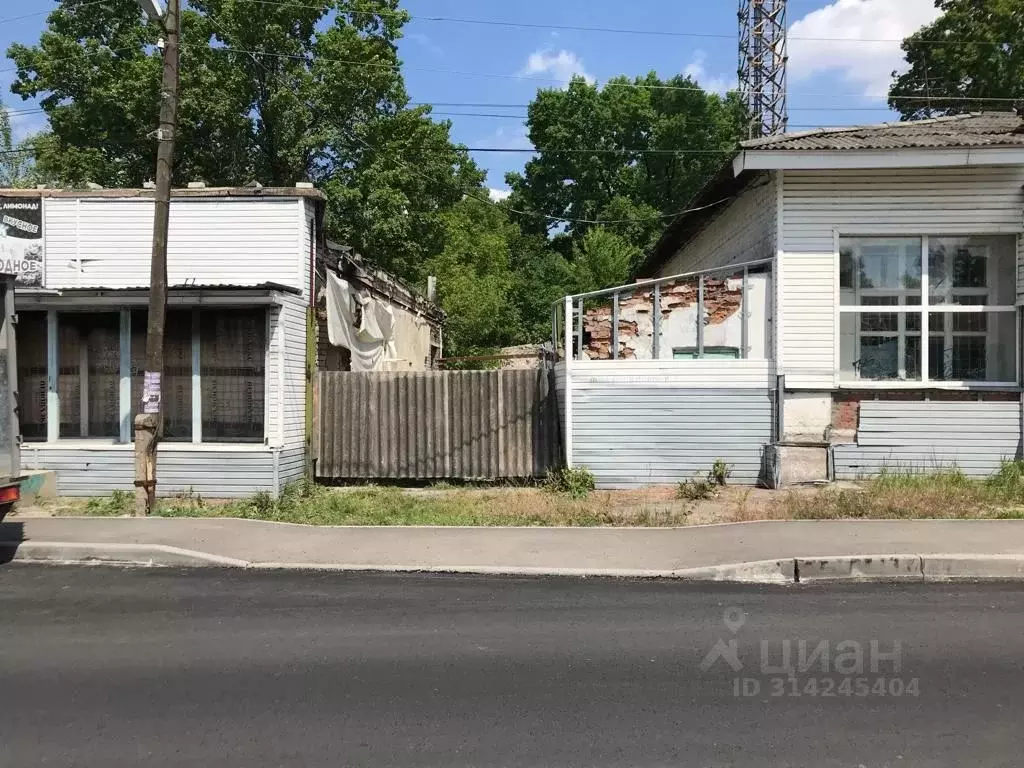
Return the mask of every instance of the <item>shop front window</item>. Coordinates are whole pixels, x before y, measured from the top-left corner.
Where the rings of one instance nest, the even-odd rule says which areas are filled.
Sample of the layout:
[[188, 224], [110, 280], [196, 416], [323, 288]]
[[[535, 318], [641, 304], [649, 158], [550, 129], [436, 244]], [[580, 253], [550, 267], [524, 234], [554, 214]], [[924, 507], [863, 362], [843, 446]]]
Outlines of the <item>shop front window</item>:
[[[18, 400], [21, 432], [24, 439], [40, 441], [48, 438], [49, 383], [53, 372], [59, 413], [58, 439], [133, 440], [133, 419], [140, 409], [145, 369], [147, 312], [141, 310], [116, 310], [100, 312], [56, 311], [56, 370], [50, 372], [49, 323], [46, 311], [21, 312], [17, 331], [18, 361]], [[262, 442], [265, 438], [267, 315], [265, 308], [207, 308], [168, 311], [165, 327], [162, 393], [163, 439], [167, 441], [218, 442]], [[194, 434], [194, 425], [201, 420], [202, 435]], [[194, 398], [196, 375], [201, 398]], [[122, 335], [122, 317], [127, 326]]]
[[[1013, 384], [1017, 378], [1015, 283], [1015, 239], [1011, 236], [972, 237], [854, 238], [840, 240], [840, 374], [843, 381], [883, 381], [990, 383]], [[922, 341], [926, 327], [927, 345]]]

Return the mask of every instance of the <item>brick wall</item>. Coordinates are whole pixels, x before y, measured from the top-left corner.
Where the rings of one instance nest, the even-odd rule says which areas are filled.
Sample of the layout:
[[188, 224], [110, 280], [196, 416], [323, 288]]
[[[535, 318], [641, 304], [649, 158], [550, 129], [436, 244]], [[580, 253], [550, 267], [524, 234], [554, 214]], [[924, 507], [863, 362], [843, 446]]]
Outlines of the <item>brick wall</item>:
[[[642, 332], [648, 338], [653, 335], [653, 324], [650, 318], [653, 311], [653, 289], [642, 289], [631, 294], [621, 293], [619, 305], [619, 357], [625, 359], [637, 357], [637, 339]], [[707, 277], [704, 288], [704, 306], [707, 326], [720, 325], [741, 310], [743, 295], [741, 281]], [[584, 346], [589, 359], [610, 359], [612, 339], [612, 304], [609, 296], [605, 305], [585, 311], [583, 320]], [[697, 281], [689, 281], [663, 284], [660, 290], [661, 319], [663, 328], [672, 313], [697, 307], [699, 290]]]

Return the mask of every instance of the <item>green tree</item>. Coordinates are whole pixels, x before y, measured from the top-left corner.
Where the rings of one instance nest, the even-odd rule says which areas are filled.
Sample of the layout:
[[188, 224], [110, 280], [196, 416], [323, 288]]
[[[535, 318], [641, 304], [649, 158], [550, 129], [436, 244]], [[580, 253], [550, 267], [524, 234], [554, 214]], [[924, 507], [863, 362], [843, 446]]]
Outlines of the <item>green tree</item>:
[[321, 186], [328, 198], [328, 211], [334, 237], [355, 245], [378, 264], [420, 284], [425, 280], [424, 261], [442, 251], [451, 226], [442, 214], [464, 198], [466, 190], [476, 189], [484, 177], [463, 148], [453, 145], [449, 137], [450, 123], [431, 121], [423, 108], [375, 118], [355, 129], [353, 135], [358, 137], [351, 150], [351, 162], [338, 168]]
[[517, 234], [515, 227], [500, 209], [475, 197], [466, 197], [443, 215], [444, 227], [444, 240], [442, 252], [427, 263], [426, 268], [437, 277], [438, 299], [448, 316], [445, 332], [446, 356], [461, 356], [491, 353], [500, 347], [516, 343], [520, 337], [519, 317], [512, 295], [516, 280], [512, 272], [510, 242]]
[[889, 92], [889, 105], [906, 120], [984, 110], [1006, 111], [1013, 107], [1013, 99], [1024, 99], [1024, 9], [1020, 0], [937, 0], [936, 5], [943, 13], [937, 20], [904, 40], [902, 48], [910, 68], [906, 73], [895, 78]]
[[24, 142], [15, 142], [9, 113], [0, 100], [0, 188], [12, 188], [29, 186], [34, 182], [34, 178], [31, 148]]
[[[682, 210], [710, 176], [721, 167], [744, 133], [745, 111], [736, 93], [721, 97], [702, 90], [694, 79], [677, 76], [664, 82], [653, 73], [631, 80], [620, 76], [600, 88], [576, 77], [565, 90], [541, 90], [528, 109], [529, 138], [540, 153], [528, 162], [523, 173], [511, 173], [506, 178], [513, 191], [511, 202], [515, 208], [569, 219], [626, 221], [607, 225], [642, 249], [650, 246], [660, 234], [666, 222], [657, 215]], [[585, 223], [569, 223], [565, 231], [577, 242], [592, 225]], [[539, 218], [527, 224], [526, 231], [545, 232], [554, 225]]]
[[[512, 300], [516, 307], [522, 329], [519, 336], [519, 343], [541, 343], [550, 340], [552, 327], [552, 312], [561, 298], [573, 292], [576, 284], [570, 263], [562, 253], [557, 250], [546, 236], [529, 234], [525, 235], [517, 233], [510, 242], [512, 264], [515, 281], [512, 290]], [[562, 307], [558, 304], [557, 311], [562, 312]]]
[[576, 244], [575, 252], [571, 267], [575, 292], [582, 293], [613, 287], [625, 283], [633, 270], [638, 266], [642, 251], [624, 238], [607, 229], [598, 227], [590, 229]]
[[[468, 182], [481, 178], [466, 152], [451, 145], [448, 124], [431, 122], [428, 109], [409, 110], [395, 46], [407, 17], [394, 0], [315, 0], [303, 3], [262, 3], [249, 0], [193, 0], [183, 15], [180, 122], [176, 152], [176, 178], [181, 181], [200, 179], [215, 185], [238, 185], [257, 180], [266, 185], [288, 185], [311, 179], [329, 194], [329, 232], [357, 247], [364, 256], [411, 279], [418, 279], [423, 258], [440, 247], [440, 213], [460, 197]], [[36, 46], [12, 45], [7, 52], [19, 69], [11, 90], [25, 98], [38, 97], [50, 121], [50, 134], [36, 142], [38, 167], [44, 177], [75, 186], [91, 181], [110, 186], [139, 186], [154, 174], [155, 144], [151, 136], [159, 118], [159, 25], [144, 23], [134, 0], [111, 0], [101, 5], [83, 0], [62, 0]]]

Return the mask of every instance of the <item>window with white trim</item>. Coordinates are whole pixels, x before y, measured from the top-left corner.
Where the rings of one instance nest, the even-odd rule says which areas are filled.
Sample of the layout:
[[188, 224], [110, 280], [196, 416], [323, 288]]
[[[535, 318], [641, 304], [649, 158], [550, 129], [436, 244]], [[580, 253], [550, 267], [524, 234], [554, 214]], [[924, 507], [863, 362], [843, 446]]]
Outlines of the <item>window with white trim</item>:
[[[1015, 304], [1016, 240], [1014, 236], [981, 236], [959, 237], [928, 236], [912, 238], [844, 238], [840, 240], [840, 375], [841, 381], [893, 381], [929, 383], [981, 383], [1014, 385], [1017, 380], [1017, 311]], [[927, 327], [927, 344], [921, 341]]]

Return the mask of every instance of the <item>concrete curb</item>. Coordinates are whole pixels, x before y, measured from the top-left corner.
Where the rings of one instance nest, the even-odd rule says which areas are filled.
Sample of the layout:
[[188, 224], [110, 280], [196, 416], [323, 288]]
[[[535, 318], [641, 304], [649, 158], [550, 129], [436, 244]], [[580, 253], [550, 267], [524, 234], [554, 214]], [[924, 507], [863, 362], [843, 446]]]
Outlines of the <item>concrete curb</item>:
[[795, 580], [804, 583], [844, 580], [924, 580], [923, 571], [923, 557], [919, 555], [901, 554], [892, 555], [870, 555], [851, 557], [835, 557], [799, 558], [795, 561], [796, 567]]
[[157, 544], [104, 543], [52, 542], [27, 541], [23, 542], [0, 542], [0, 553], [12, 553], [7, 559], [19, 562], [41, 562], [61, 564], [106, 564], [157, 567], [248, 567], [248, 562], [192, 550]]
[[94, 543], [26, 541], [22, 542], [0, 542], [0, 561], [78, 565], [89, 564], [125, 565], [148, 567], [221, 567], [268, 571], [293, 570], [336, 572], [435, 573], [536, 577], [570, 577], [668, 579], [697, 582], [768, 584], [820, 583], [843, 581], [900, 581], [933, 582], [964, 580], [1024, 580], [1024, 555], [950, 554], [915, 555], [897, 554], [787, 558], [672, 570], [577, 568], [459, 565], [448, 566], [253, 562], [160, 544]]

